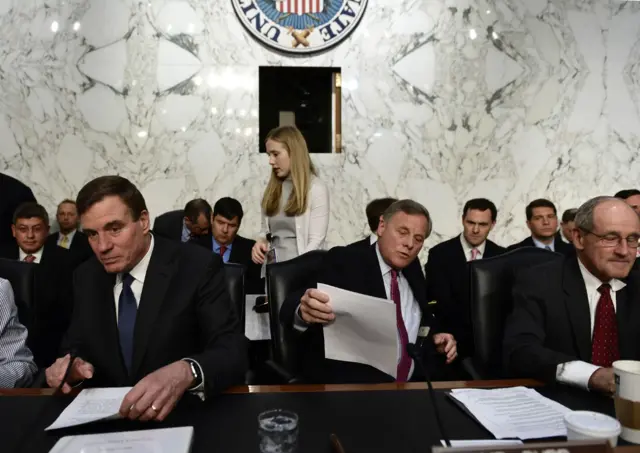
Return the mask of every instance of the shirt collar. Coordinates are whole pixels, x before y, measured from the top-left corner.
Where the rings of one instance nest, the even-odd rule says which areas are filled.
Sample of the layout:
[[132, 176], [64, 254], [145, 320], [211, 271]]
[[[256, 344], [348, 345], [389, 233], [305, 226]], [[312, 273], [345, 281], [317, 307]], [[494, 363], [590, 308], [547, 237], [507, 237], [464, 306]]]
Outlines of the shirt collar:
[[42, 258], [43, 250], [44, 247], [42, 247], [37, 251], [33, 253], [28, 254], [26, 253], [19, 247], [19, 260], [22, 261], [29, 255], [33, 255], [35, 257], [35, 261], [36, 263], [40, 263]]
[[61, 238], [65, 236], [66, 236], [71, 243], [76, 233], [77, 229], [74, 229], [74, 230], [67, 234], [66, 235], [61, 232], [59, 232], [60, 239]]
[[181, 238], [182, 242], [185, 242], [189, 240], [190, 238], [190, 232], [186, 225], [184, 218], [183, 217], [182, 224], [182, 229]]
[[370, 245], [377, 243], [378, 239], [378, 238], [377, 234], [373, 233], [371, 233], [369, 237], [369, 241]]
[[470, 256], [473, 249], [476, 248], [480, 254], [480, 255], [484, 256], [484, 254], [486, 247], [486, 240], [481, 243], [480, 245], [475, 247], [468, 243], [468, 242], [464, 236], [464, 234], [460, 234], [460, 240], [464, 253], [467, 258]]
[[[151, 233], [151, 240], [150, 245], [148, 250], [141, 260], [128, 272], [134, 279], [134, 280], [144, 284], [144, 283], [150, 260], [154, 247], [154, 238]], [[117, 277], [117, 283], [120, 283], [122, 280], [122, 273], [119, 273]]]
[[390, 272], [392, 270], [391, 266], [388, 265], [383, 258], [380, 252], [378, 243], [376, 242], [375, 248], [380, 268], [382, 275], [383, 276]]
[[555, 236], [553, 241], [549, 244], [545, 244], [536, 239], [535, 237], [531, 236], [535, 246], [539, 248], [546, 249], [546, 247], [550, 247], [551, 251], [555, 251]]
[[624, 288], [627, 284], [617, 279], [613, 279], [608, 282], [603, 282], [592, 274], [586, 267], [582, 262], [580, 258], [578, 258], [578, 262], [581, 273], [586, 286], [587, 294], [595, 293], [603, 283], [608, 283], [613, 291], [616, 292]]

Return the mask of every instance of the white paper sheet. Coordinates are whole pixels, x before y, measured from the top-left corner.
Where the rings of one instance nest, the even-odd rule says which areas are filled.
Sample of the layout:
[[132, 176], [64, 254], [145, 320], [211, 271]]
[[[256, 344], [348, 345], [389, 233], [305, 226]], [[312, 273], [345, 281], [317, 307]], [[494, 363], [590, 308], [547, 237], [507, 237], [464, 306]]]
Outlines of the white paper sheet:
[[566, 436], [566, 429], [564, 423], [564, 415], [572, 410], [541, 395], [534, 390], [523, 387], [514, 387], [501, 389], [456, 389], [451, 392], [456, 399], [465, 405], [468, 410], [477, 418], [480, 423], [498, 439], [513, 438], [526, 440], [531, 439]]
[[249, 341], [271, 340], [269, 313], [257, 313], [253, 310], [256, 300], [261, 295], [246, 295], [245, 314], [245, 335]]
[[186, 453], [190, 452], [193, 435], [193, 427], [174, 428], [121, 432], [64, 437], [58, 441], [49, 453], [100, 453], [104, 452], [113, 453]]
[[318, 289], [330, 296], [330, 304], [336, 316], [335, 321], [324, 327], [324, 337], [325, 357], [329, 359], [361, 363], [372, 366], [396, 378], [398, 355], [398, 344], [395, 305], [391, 301], [360, 294], [323, 284], [318, 284]]
[[119, 411], [122, 402], [126, 394], [130, 391], [132, 387], [122, 387], [120, 388], [95, 388], [82, 390], [74, 400], [46, 430], [51, 430], [80, 425], [97, 421], [103, 420], [120, 418]]
[[[507, 440], [485, 439], [479, 440], [450, 440], [451, 448], [483, 447], [490, 446], [499, 446], [520, 445], [524, 443], [519, 440]], [[441, 440], [442, 446], [446, 446], [445, 441]]]

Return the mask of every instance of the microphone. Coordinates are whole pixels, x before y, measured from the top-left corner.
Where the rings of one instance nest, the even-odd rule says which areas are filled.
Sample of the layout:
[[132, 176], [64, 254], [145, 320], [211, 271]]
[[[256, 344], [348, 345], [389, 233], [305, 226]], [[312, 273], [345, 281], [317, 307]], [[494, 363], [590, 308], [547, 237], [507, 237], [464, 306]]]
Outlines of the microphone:
[[430, 377], [427, 368], [422, 360], [420, 348], [413, 343], [408, 343], [406, 346], [406, 350], [408, 354], [414, 361], [419, 370], [424, 374], [431, 400], [433, 409], [439, 430], [447, 448], [451, 446], [450, 439], [446, 433], [440, 414], [437, 401]]

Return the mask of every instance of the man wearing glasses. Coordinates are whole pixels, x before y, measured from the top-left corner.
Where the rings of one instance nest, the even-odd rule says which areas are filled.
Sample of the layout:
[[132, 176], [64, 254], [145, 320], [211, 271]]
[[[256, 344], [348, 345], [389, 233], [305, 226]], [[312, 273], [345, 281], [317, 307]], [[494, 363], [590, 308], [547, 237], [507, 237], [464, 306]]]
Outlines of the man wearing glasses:
[[616, 391], [612, 363], [620, 359], [640, 360], [640, 284], [640, 274], [632, 269], [640, 236], [640, 218], [624, 201], [611, 197], [597, 197], [586, 202], [577, 211], [572, 239], [578, 256], [560, 257], [522, 272], [516, 279], [513, 290], [515, 308], [506, 323], [504, 348], [505, 365], [509, 373], [513, 375], [563, 383], [610, 394]]

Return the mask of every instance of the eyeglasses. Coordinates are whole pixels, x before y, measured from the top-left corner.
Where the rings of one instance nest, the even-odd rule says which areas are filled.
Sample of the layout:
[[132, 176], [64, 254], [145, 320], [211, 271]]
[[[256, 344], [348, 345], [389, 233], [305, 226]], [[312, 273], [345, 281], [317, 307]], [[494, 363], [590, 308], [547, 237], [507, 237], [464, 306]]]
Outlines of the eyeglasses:
[[624, 240], [630, 248], [638, 248], [640, 241], [640, 236], [633, 234], [623, 238], [616, 234], [611, 233], [604, 235], [600, 235], [586, 229], [580, 228], [581, 230], [598, 238], [600, 244], [604, 247], [615, 247], [619, 245]]

